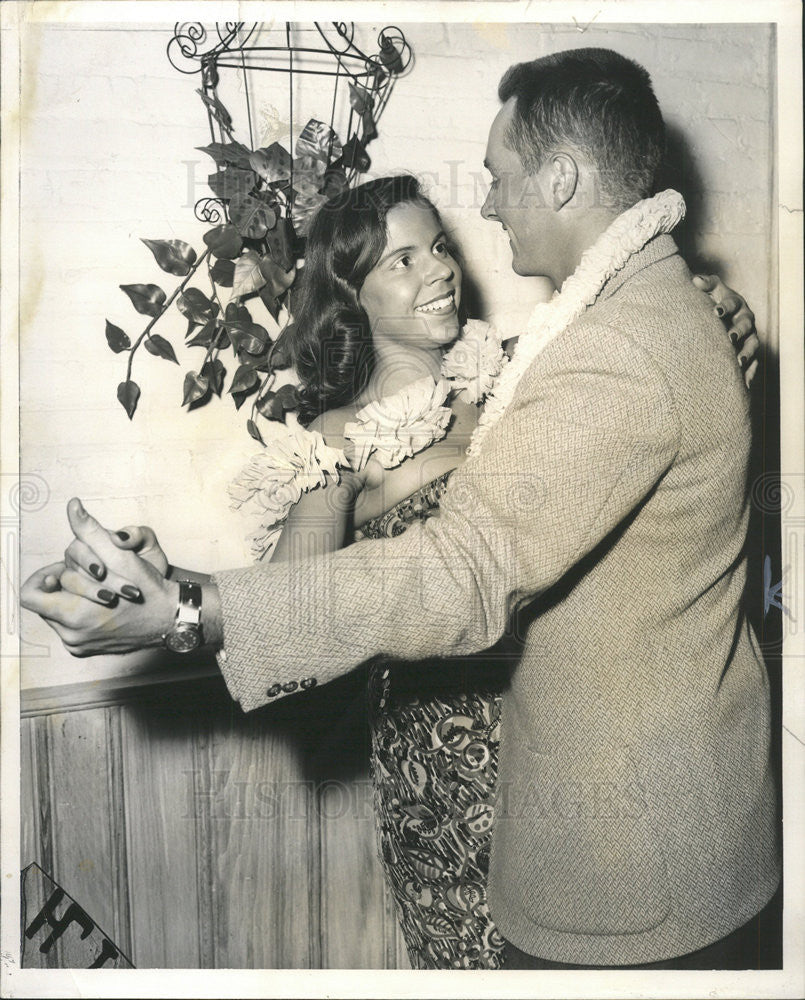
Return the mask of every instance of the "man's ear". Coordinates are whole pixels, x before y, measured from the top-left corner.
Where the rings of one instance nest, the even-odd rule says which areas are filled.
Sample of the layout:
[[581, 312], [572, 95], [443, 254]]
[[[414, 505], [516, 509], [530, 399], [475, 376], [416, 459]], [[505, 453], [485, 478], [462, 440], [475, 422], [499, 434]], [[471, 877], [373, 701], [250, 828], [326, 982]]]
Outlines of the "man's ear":
[[579, 179], [579, 168], [574, 158], [569, 153], [561, 152], [553, 155], [551, 159], [550, 192], [553, 211], [559, 211], [574, 197]]

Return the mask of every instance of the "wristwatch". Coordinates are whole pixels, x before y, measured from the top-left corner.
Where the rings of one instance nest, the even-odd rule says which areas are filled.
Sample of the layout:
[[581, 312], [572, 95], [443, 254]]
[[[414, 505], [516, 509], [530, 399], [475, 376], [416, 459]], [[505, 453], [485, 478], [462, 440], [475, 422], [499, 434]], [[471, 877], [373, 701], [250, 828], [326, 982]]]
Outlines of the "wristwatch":
[[187, 581], [179, 581], [179, 601], [173, 628], [162, 637], [167, 648], [175, 653], [188, 653], [199, 647], [202, 643], [201, 611], [202, 595], [202, 588], [198, 583]]

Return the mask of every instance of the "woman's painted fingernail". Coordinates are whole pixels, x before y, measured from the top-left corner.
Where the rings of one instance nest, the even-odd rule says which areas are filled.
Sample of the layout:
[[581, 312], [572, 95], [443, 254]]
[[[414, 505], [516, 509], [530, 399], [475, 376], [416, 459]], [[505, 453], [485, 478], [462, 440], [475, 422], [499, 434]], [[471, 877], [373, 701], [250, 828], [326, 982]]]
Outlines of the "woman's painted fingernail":
[[748, 357], [742, 356], [739, 359], [739, 363], [742, 370], [747, 367], [749, 361]]
[[134, 600], [139, 600], [141, 596], [140, 589], [128, 584], [121, 587], [121, 593], [128, 598]]
[[117, 536], [123, 541], [129, 541], [130, 537], [129, 533], [121, 530], [116, 532]]
[[737, 332], [733, 330], [729, 334], [731, 341], [733, 345], [737, 345], [738, 341], [738, 336]]
[[114, 600], [115, 594], [109, 590], [103, 589], [98, 591], [97, 595], [100, 600], [106, 603], [109, 603]]
[[103, 571], [97, 563], [93, 563], [89, 565], [89, 569], [93, 576], [100, 580], [103, 576]]
[[718, 317], [722, 319], [725, 314], [725, 310], [723, 306], [717, 305], [715, 308], [715, 312]]

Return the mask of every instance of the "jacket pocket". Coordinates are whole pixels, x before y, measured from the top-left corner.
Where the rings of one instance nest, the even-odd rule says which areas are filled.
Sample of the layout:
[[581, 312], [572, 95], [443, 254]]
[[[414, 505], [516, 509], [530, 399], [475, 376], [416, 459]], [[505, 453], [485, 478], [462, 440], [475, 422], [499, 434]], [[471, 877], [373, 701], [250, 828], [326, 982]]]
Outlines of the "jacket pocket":
[[667, 867], [661, 845], [661, 833], [654, 829], [646, 797], [626, 747], [619, 746], [604, 754], [593, 755], [575, 747], [564, 753], [541, 753], [521, 747], [523, 767], [504, 795], [499, 795], [495, 818], [496, 853], [502, 846], [505, 859], [503, 879], [513, 888], [526, 915], [537, 924], [558, 931], [581, 934], [630, 934], [646, 931], [661, 924], [670, 912], [670, 891]]

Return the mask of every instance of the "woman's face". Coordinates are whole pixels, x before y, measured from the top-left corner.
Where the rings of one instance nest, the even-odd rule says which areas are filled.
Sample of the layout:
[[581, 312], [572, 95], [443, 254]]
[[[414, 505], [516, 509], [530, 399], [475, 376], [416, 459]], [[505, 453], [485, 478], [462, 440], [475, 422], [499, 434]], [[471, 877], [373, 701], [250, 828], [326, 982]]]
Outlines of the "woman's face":
[[458, 263], [450, 254], [443, 231], [432, 210], [417, 203], [404, 203], [391, 208], [386, 218], [388, 237], [382, 256], [365, 280], [359, 296], [360, 302], [368, 316], [375, 341], [382, 339], [419, 347], [449, 344], [459, 335], [458, 309], [460, 301], [462, 275]]

